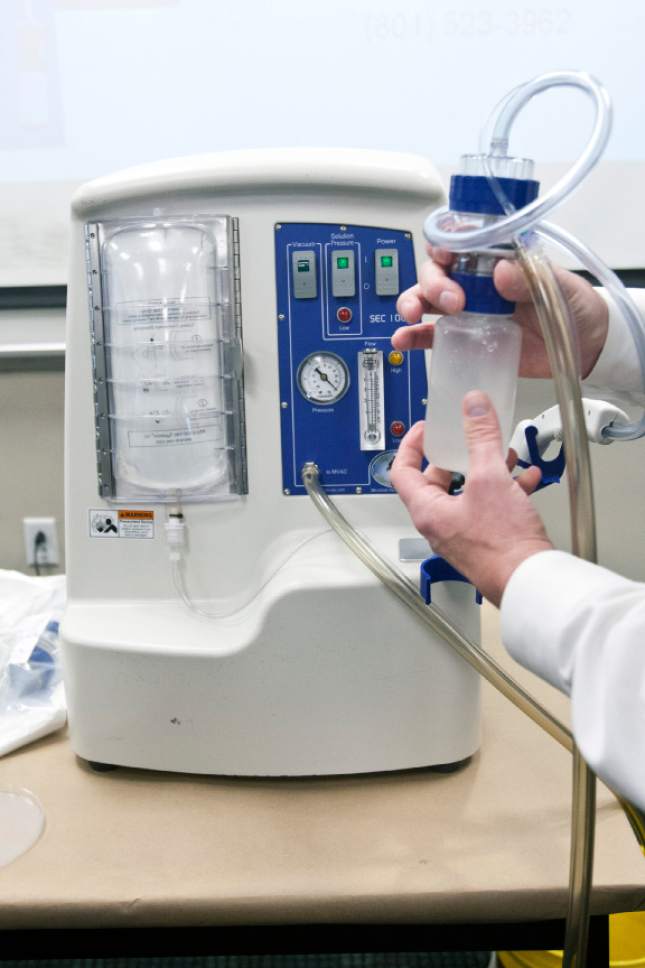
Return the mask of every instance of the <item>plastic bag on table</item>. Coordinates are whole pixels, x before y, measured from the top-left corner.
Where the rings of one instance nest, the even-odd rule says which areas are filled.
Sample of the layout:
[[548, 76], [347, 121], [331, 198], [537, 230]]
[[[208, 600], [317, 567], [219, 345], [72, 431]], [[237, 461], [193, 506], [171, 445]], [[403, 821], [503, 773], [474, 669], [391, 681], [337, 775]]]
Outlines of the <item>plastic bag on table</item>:
[[0, 756], [10, 752], [64, 726], [66, 721], [66, 706], [62, 679], [58, 635], [58, 623], [63, 611], [65, 599], [65, 576], [34, 578], [18, 572], [0, 570]]

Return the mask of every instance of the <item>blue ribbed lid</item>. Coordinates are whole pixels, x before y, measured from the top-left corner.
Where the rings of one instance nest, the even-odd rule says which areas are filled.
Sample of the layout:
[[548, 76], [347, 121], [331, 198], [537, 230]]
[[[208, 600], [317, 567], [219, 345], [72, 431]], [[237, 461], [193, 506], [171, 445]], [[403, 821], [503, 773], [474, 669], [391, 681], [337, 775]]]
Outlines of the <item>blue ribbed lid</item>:
[[[504, 210], [495, 196], [487, 177], [483, 175], [456, 175], [451, 176], [449, 206], [452, 211], [459, 212], [504, 215]], [[532, 179], [519, 179], [500, 177], [497, 181], [508, 199], [516, 209], [522, 208], [535, 199], [539, 192], [539, 182]]]
[[515, 309], [515, 303], [504, 299], [496, 290], [492, 276], [483, 276], [466, 273], [451, 272], [451, 278], [461, 286], [465, 294], [465, 302], [464, 311], [469, 312], [494, 315], [511, 315]]

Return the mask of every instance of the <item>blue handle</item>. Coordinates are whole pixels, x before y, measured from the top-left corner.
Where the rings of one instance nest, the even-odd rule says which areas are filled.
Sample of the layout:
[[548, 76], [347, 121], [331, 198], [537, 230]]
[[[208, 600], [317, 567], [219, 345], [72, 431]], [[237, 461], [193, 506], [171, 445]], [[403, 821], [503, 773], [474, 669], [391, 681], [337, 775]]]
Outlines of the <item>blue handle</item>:
[[524, 432], [530, 459], [528, 462], [518, 459], [517, 465], [525, 469], [531, 466], [537, 466], [542, 471], [542, 477], [536, 491], [555, 483], [559, 483], [566, 467], [566, 459], [563, 445], [561, 445], [559, 452], [555, 458], [546, 461], [540, 454], [537, 444], [538, 428], [534, 425], [530, 425]]
[[[454, 581], [471, 584], [467, 578], [439, 555], [434, 555], [422, 562], [420, 569], [420, 592], [426, 604], [431, 604], [431, 586], [437, 582], [448, 581]], [[476, 589], [475, 600], [477, 604], [482, 604], [482, 594]]]

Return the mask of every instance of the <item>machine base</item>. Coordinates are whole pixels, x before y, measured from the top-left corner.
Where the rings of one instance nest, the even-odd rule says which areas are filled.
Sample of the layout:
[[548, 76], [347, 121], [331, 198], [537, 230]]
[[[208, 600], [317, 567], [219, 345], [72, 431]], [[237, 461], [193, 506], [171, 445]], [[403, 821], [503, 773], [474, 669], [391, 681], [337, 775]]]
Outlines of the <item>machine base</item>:
[[[478, 674], [334, 543], [335, 535], [320, 539], [317, 551], [294, 556], [270, 585], [247, 607], [226, 618], [209, 620], [193, 614], [181, 604], [164, 602], [70, 602], [61, 630], [72, 748], [89, 763], [188, 773], [234, 776], [312, 776], [368, 773], [432, 767], [453, 771], [479, 747], [480, 685]], [[469, 639], [479, 639], [479, 611], [472, 587], [459, 583], [438, 584], [432, 597], [443, 612], [456, 619]]]
[[118, 770], [119, 766], [112, 764], [102, 763], [88, 760], [84, 761], [91, 770], [96, 773], [103, 773], [112, 772]]
[[[428, 771], [443, 774], [451, 774], [459, 771], [467, 767], [471, 762], [473, 758], [471, 755], [461, 760], [452, 763], [440, 764], [416, 769], [427, 769]], [[81, 757], [78, 757], [92, 772], [100, 774], [114, 772], [128, 767], [121, 767], [117, 765], [85, 760]], [[300, 775], [299, 779], [307, 779]], [[269, 779], [275, 779], [275, 777], [266, 777]], [[264, 777], [258, 777], [260, 780]], [[395, 771], [386, 771], [389, 772], [397, 772]]]

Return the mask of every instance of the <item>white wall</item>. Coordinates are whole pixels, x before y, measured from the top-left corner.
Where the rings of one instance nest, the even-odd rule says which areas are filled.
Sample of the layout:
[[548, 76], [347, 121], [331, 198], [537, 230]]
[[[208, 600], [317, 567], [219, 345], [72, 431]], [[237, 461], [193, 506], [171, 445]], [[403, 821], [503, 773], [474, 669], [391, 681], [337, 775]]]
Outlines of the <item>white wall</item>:
[[[11, 0], [0, 13], [0, 285], [64, 282], [67, 204], [73, 184], [121, 167], [153, 159], [203, 151], [256, 146], [329, 145], [416, 151], [449, 170], [462, 152], [477, 150], [479, 133], [493, 105], [514, 85], [539, 72], [567, 67], [589, 70], [606, 82], [616, 105], [614, 130], [604, 171], [572, 202], [573, 224], [619, 268], [643, 265], [639, 235], [645, 214], [645, 127], [642, 123], [645, 73], [641, 53], [645, 24], [645, 6], [638, 0], [615, 0], [610, 9], [598, 0], [450, 0], [450, 4], [420, 0], [180, 0]], [[582, 147], [592, 115], [588, 105], [573, 91], [538, 98], [518, 122], [512, 150], [537, 158], [547, 183]]]
[[22, 518], [32, 516], [53, 516], [57, 523], [61, 561], [55, 571], [65, 571], [63, 532], [63, 427], [64, 375], [62, 369], [39, 372], [1, 369], [0, 374], [0, 453], [2, 457], [2, 475], [0, 511], [0, 567], [26, 571]]

